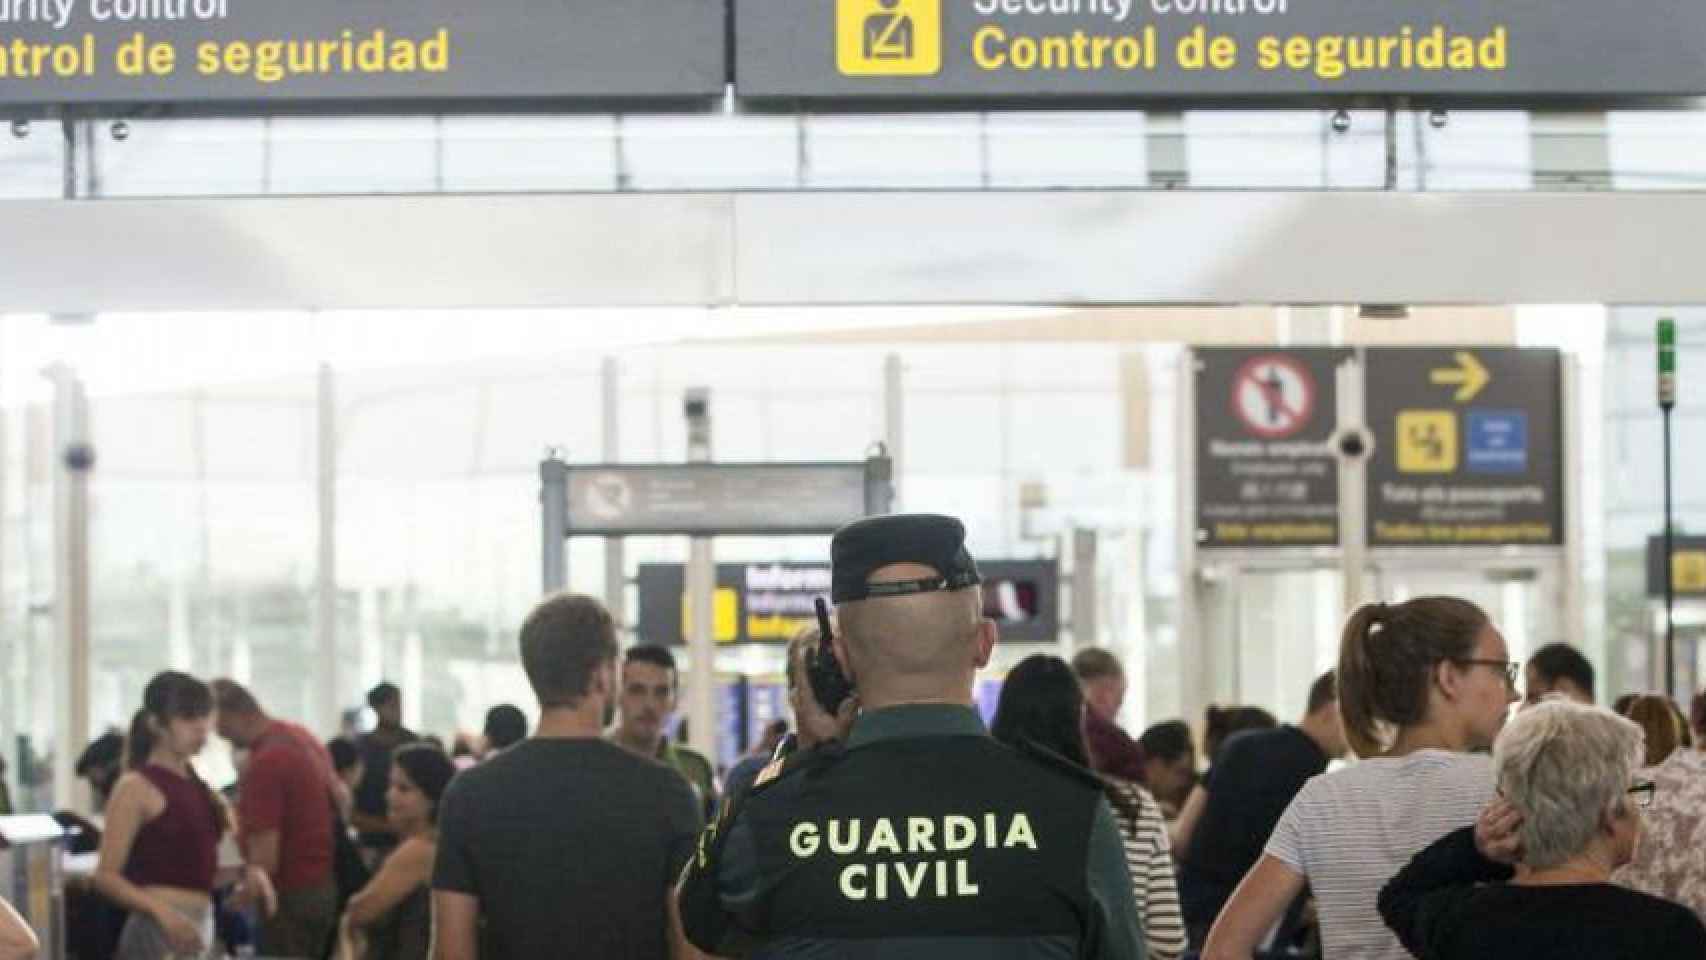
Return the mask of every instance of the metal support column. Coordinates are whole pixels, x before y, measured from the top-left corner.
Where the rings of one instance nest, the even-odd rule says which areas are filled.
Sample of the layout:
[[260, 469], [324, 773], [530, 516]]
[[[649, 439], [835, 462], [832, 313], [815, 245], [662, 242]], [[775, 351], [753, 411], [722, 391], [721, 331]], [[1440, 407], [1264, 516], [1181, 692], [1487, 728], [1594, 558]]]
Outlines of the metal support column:
[[[619, 426], [619, 395], [620, 373], [618, 363], [615, 357], [605, 357], [601, 365], [603, 427], [602, 432], [602, 458], [605, 463], [616, 463], [621, 461]], [[605, 604], [619, 626], [626, 626], [624, 538], [612, 536], [604, 539], [604, 582]], [[629, 636], [626, 630], [620, 630], [619, 636]]]
[[1074, 527], [1071, 534], [1073, 561], [1071, 577], [1072, 608], [1071, 613], [1071, 648], [1064, 651], [1063, 655], [1069, 657], [1074, 650], [1097, 646], [1098, 636], [1097, 558], [1098, 550], [1098, 536], [1095, 530]]
[[1198, 603], [1203, 580], [1199, 565], [1196, 488], [1196, 375], [1197, 359], [1194, 351], [1187, 350], [1182, 353], [1177, 375], [1176, 470], [1178, 601], [1176, 645], [1179, 669], [1179, 712], [1186, 717], [1200, 717], [1211, 698], [1210, 639], [1203, 634]]
[[1337, 409], [1337, 437], [1344, 437], [1354, 432], [1361, 434], [1361, 451], [1348, 456], [1343, 441], [1337, 451], [1339, 464], [1340, 535], [1344, 609], [1347, 614], [1370, 598], [1365, 582], [1367, 571], [1367, 511], [1366, 466], [1372, 442], [1365, 425], [1366, 413], [1362, 353], [1360, 349], [1356, 358], [1342, 363], [1336, 371]]
[[[716, 568], [712, 538], [703, 536], [692, 537], [686, 579], [690, 625], [688, 635], [690, 666], [687, 686], [690, 745], [714, 760], [716, 755], [714, 604]], [[684, 411], [688, 428], [687, 460], [694, 463], [710, 462], [712, 458], [712, 440], [708, 388], [688, 388], [684, 398]]]
[[904, 469], [904, 379], [902, 362], [899, 354], [890, 353], [884, 360], [884, 379], [885, 445], [892, 465], [891, 494], [890, 510], [898, 510], [901, 499], [900, 479]]
[[542, 525], [542, 593], [547, 595], [564, 589], [567, 584], [567, 464], [558, 456], [554, 454], [540, 464]]
[[74, 761], [90, 738], [90, 681], [88, 497], [88, 476], [94, 465], [94, 452], [90, 443], [87, 402], [82, 384], [70, 368], [58, 363], [44, 371], [54, 388], [54, 449], [57, 456], [53, 474], [54, 622], [56, 647], [64, 656], [55, 678], [58, 735], [54, 757], [54, 803], [60, 809], [88, 809], [87, 785], [75, 776]]
[[1585, 467], [1583, 448], [1583, 425], [1581, 421], [1580, 362], [1575, 354], [1566, 354], [1562, 359], [1562, 410], [1563, 436], [1564, 560], [1561, 573], [1564, 614], [1564, 640], [1583, 652], [1596, 662], [1604, 664], [1604, 648], [1587, 651], [1585, 561], [1585, 507], [1580, 494]]
[[319, 707], [321, 729], [341, 729], [339, 655], [337, 640], [336, 514], [337, 440], [335, 375], [330, 364], [322, 363], [318, 371], [317, 394], [317, 427], [318, 455], [316, 464], [318, 537], [315, 601], [315, 627], [317, 658], [320, 664]]

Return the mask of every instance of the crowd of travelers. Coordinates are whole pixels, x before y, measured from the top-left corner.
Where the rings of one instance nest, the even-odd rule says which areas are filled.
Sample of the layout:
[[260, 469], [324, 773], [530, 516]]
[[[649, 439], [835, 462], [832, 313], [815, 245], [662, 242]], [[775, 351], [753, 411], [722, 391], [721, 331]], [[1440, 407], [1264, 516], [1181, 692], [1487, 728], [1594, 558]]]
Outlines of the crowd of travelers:
[[[975, 571], [960, 580], [920, 547], [865, 564], [829, 635], [802, 629], [786, 647], [785, 680], [793, 723], [775, 725], [741, 762], [722, 772], [675, 735], [682, 674], [663, 646], [619, 648], [613, 616], [596, 599], [548, 597], [519, 628], [519, 658], [538, 703], [529, 714], [507, 703], [449, 751], [403, 726], [403, 690], [376, 686], [369, 732], [324, 741], [231, 678], [201, 679], [175, 670], [152, 677], [126, 731], [99, 738], [79, 761], [100, 815], [83, 823], [99, 842], [93, 881], [70, 897], [69, 952], [82, 960], [252, 956], [379, 960], [980, 955], [952, 944], [989, 944], [984, 925], [1026, 920], [954, 913], [953, 892], [1022, 905], [996, 859], [910, 875], [903, 860], [954, 846], [1076, 848], [1090, 863], [1101, 931], [1060, 930], [1004, 955], [1202, 959], [1706, 958], [1706, 691], [1687, 709], [1650, 692], [1598, 707], [1595, 674], [1578, 650], [1556, 643], [1514, 660], [1496, 623], [1466, 599], [1425, 597], [1358, 608], [1343, 627], [1337, 663], [1310, 683], [1301, 714], [1283, 719], [1253, 705], [1210, 708], [1197, 731], [1179, 719], [1129, 734], [1120, 724], [1128, 676], [1114, 652], [1036, 653], [1008, 671], [988, 726], [952, 715], [951, 734], [893, 754], [893, 734], [928, 709], [971, 706], [958, 681], [987, 661], [992, 625], [951, 627], [920, 591], [976, 591]], [[1094, 815], [1075, 839], [1018, 802], [1005, 834], [969, 813], [941, 821], [908, 814], [905, 785], [891, 803], [864, 792], [837, 819], [836, 769], [885, 748], [916, 780], [951, 772], [950, 743], [1044, 759], [987, 783], [965, 768], [991, 802], [1035, 776], [1093, 788]], [[889, 861], [840, 868], [844, 901], [889, 897], [886, 914], [801, 913], [791, 896], [812, 896], [819, 821], [790, 822], [778, 810], [826, 810], [824, 850]], [[225, 789], [207, 783], [195, 760], [216, 734], [238, 752], [240, 775]], [[968, 643], [883, 674], [871, 649], [904, 662], [906, 630]], [[0, 960], [34, 956], [30, 928], [0, 901]], [[1086, 894], [1061, 890], [1052, 864], [1011, 882], [1033, 884], [1035, 902]], [[1099, 868], [1091, 823], [1112, 822], [1123, 858]], [[892, 592], [883, 570], [919, 567]], [[882, 620], [890, 647], [862, 639]], [[837, 700], [823, 676], [851, 675]]]

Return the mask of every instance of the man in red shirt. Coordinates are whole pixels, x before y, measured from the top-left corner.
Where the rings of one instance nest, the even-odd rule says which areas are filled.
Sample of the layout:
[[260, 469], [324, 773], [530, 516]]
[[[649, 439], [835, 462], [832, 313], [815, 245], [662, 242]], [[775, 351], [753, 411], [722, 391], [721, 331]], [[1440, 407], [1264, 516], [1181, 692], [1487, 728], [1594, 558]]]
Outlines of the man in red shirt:
[[1127, 680], [1119, 660], [1104, 648], [1084, 648], [1073, 657], [1072, 665], [1084, 690], [1086, 705], [1084, 728], [1093, 766], [1100, 773], [1140, 784], [1144, 782], [1144, 750], [1114, 720], [1126, 695]]
[[270, 718], [248, 690], [227, 678], [213, 681], [219, 735], [250, 752], [238, 786], [238, 842], [248, 863], [267, 872], [277, 893], [278, 910], [263, 922], [258, 947], [262, 956], [319, 957], [335, 931], [338, 903], [333, 869], [335, 777], [330, 756], [318, 739], [300, 725]]

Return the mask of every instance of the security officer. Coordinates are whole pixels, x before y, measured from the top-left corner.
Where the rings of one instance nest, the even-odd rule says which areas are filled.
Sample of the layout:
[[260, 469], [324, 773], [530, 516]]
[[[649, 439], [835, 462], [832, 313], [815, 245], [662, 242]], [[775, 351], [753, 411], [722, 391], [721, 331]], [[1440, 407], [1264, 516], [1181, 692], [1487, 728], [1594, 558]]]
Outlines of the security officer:
[[1142, 958], [1142, 938], [1119, 834], [1095, 776], [1051, 755], [1015, 751], [989, 738], [972, 703], [973, 677], [990, 660], [996, 628], [982, 617], [980, 578], [958, 519], [932, 515], [896, 515], [862, 519], [834, 536], [832, 592], [841, 632], [833, 638], [833, 657], [852, 683], [862, 710], [845, 745], [822, 746], [730, 804], [706, 832], [681, 881], [679, 904], [685, 932], [694, 945], [716, 954], [755, 947], [755, 956], [866, 958]]

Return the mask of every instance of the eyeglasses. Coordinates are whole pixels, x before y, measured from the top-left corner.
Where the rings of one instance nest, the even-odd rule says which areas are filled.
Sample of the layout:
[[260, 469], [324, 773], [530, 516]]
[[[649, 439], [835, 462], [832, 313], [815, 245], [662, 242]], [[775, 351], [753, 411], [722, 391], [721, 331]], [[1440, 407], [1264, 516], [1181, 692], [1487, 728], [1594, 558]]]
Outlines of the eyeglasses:
[[1636, 805], [1641, 808], [1650, 807], [1656, 790], [1656, 783], [1652, 781], [1641, 781], [1628, 788], [1627, 794], [1634, 797]]
[[1499, 670], [1504, 674], [1507, 685], [1515, 689], [1520, 671], [1520, 664], [1514, 661], [1504, 660], [1458, 658], [1454, 662], [1465, 665], [1477, 665], [1493, 667]]

